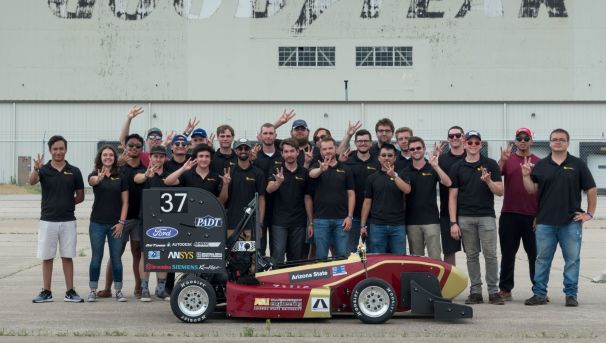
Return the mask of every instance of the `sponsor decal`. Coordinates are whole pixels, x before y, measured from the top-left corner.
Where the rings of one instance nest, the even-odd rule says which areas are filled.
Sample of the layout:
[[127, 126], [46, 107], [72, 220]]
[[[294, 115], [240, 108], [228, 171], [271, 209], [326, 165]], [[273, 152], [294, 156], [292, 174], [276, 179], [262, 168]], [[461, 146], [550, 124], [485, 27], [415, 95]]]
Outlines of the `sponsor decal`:
[[166, 246], [166, 244], [149, 243], [145, 244], [145, 247], [148, 248], [165, 248]]
[[330, 274], [328, 268], [317, 268], [319, 269], [314, 269], [296, 272], [289, 273], [289, 278], [290, 282], [302, 282], [320, 279], [326, 279], [330, 277]]
[[210, 253], [200, 252], [196, 252], [196, 259], [216, 259], [220, 260], [224, 258], [223, 257], [222, 253]]
[[194, 257], [194, 252], [192, 251], [170, 251], [168, 254], [168, 258], [173, 259], [185, 259], [183, 260], [189, 259], [193, 259]]
[[167, 239], [172, 238], [178, 235], [178, 230], [174, 228], [170, 227], [152, 227], [146, 231], [146, 235], [151, 238], [158, 239]]
[[221, 269], [221, 267], [216, 265], [209, 265], [205, 264], [201, 265], [195, 265], [189, 264], [185, 265], [181, 264], [173, 264], [172, 267], [173, 270], [190, 271], [212, 271]]
[[219, 227], [222, 227], [223, 223], [223, 222], [222, 218], [213, 217], [209, 215], [207, 215], [203, 217], [197, 217], [196, 216], [194, 226], [200, 228], [211, 229]]
[[307, 285], [294, 285], [276, 284], [271, 285], [275, 288], [279, 288], [300, 289], [306, 289], [311, 287]]
[[145, 266], [146, 269], [150, 271], [157, 270], [170, 270], [172, 266], [168, 265], [156, 265], [149, 263], [148, 262]]
[[254, 306], [253, 309], [259, 311], [302, 311], [302, 299], [272, 298], [255, 298]]
[[339, 265], [341, 266], [333, 266], [332, 269], [332, 276], [348, 275], [344, 265]]
[[218, 247], [220, 246], [221, 242], [194, 242], [193, 245], [195, 247], [209, 247], [213, 248]]
[[172, 245], [174, 247], [191, 247], [192, 245], [192, 243], [190, 242], [173, 242]]
[[152, 260], [156, 260], [160, 259], [161, 253], [160, 255], [160, 251], [156, 250], [151, 250], [153, 251], [148, 251], [148, 259]]
[[204, 271], [212, 271], [221, 269], [221, 267], [216, 265], [214, 265], [202, 264], [201, 266], [200, 264], [198, 269]]
[[232, 251], [247, 252], [245, 251], [253, 252], [256, 250], [255, 245], [256, 245], [256, 241], [237, 241], [232, 250]]
[[311, 300], [312, 307], [311, 311], [314, 312], [329, 312], [329, 308], [328, 306], [329, 302], [329, 298], [327, 297], [312, 297]]

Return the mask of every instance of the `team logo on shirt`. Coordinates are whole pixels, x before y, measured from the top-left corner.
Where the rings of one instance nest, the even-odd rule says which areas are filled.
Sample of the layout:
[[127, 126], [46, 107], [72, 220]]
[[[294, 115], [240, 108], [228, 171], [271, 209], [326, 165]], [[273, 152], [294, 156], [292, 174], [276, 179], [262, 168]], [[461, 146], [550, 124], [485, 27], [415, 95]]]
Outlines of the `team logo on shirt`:
[[297, 176], [295, 176], [295, 180], [304, 181], [304, 178]]
[[574, 168], [573, 167], [565, 166], [562, 168], [565, 170], [574, 170]]
[[431, 176], [432, 174], [431, 173], [423, 172], [422, 171], [421, 176]]
[[216, 181], [216, 179], [214, 178], [207, 178], [207, 181]]
[[367, 170], [375, 170], [376, 172], [376, 168], [372, 166], [366, 166]]
[[254, 183], [255, 179], [256, 178], [248, 177], [249, 176], [245, 177], [245, 180], [248, 181], [253, 181]]
[[110, 177], [110, 180], [118, 180], [121, 178], [117, 177]]
[[62, 172], [65, 174], [63, 175], [73, 175], [73, 173], [66, 171]]
[[337, 167], [336, 172], [339, 173], [345, 173], [345, 170], [341, 169], [338, 169]]

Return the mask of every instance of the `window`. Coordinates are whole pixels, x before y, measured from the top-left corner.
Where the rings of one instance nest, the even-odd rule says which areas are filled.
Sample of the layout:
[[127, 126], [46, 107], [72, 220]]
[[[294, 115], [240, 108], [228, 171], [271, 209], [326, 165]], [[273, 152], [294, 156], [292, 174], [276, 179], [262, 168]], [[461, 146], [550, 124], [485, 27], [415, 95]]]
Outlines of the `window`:
[[356, 47], [356, 66], [379, 67], [400, 67], [402, 66], [409, 67], [413, 65], [412, 58], [412, 47]]
[[279, 47], [278, 54], [280, 67], [335, 67], [335, 47]]

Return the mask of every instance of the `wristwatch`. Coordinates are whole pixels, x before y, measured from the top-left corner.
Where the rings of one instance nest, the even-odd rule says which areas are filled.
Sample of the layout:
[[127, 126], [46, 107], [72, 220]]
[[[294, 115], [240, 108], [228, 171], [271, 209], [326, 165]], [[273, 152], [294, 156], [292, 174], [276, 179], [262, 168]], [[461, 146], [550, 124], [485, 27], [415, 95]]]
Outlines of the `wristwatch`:
[[450, 226], [452, 227], [453, 225], [458, 224], [456, 221], [454, 222], [450, 222]]

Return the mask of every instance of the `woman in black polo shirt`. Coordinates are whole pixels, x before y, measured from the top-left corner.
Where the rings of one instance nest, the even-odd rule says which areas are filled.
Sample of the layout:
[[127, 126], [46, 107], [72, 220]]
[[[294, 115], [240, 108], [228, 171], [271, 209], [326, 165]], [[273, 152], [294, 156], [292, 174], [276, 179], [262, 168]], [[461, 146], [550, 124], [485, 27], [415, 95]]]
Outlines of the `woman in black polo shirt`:
[[111, 146], [107, 145], [98, 150], [95, 160], [95, 170], [88, 177], [89, 184], [93, 187], [94, 201], [90, 221], [89, 232], [92, 254], [89, 270], [89, 285], [91, 290], [88, 297], [89, 302], [96, 302], [96, 291], [98, 284], [106, 237], [108, 242], [116, 296], [116, 300], [122, 302], [127, 301], [121, 291], [122, 286], [123, 270], [121, 258], [121, 252], [123, 240], [122, 232], [128, 210], [128, 184], [126, 178], [121, 177], [118, 171], [116, 150]]

